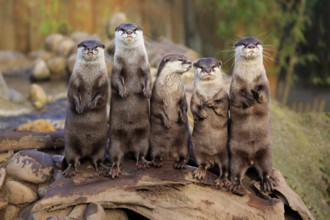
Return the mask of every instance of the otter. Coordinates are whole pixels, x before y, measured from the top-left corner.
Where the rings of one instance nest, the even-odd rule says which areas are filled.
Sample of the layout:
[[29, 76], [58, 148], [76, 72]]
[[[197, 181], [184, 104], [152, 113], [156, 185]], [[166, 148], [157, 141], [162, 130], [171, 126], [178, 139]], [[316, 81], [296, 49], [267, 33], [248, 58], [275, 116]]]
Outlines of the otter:
[[201, 180], [205, 178], [207, 169], [216, 164], [219, 168], [219, 176], [216, 180], [216, 186], [223, 188], [228, 188], [229, 184], [228, 175], [229, 158], [228, 141], [229, 99], [229, 84], [226, 75], [222, 72], [221, 67], [222, 63], [214, 58], [201, 58], [194, 63], [195, 72], [194, 87], [191, 102], [191, 110], [194, 120], [194, 126], [192, 134], [192, 147], [194, 156], [198, 167], [193, 173], [193, 175], [196, 179]]
[[174, 168], [180, 169], [185, 167], [186, 163], [188, 162], [190, 141], [187, 114], [187, 104], [184, 86], [180, 76], [191, 68], [192, 63], [189, 59], [182, 55], [176, 54], [169, 54], [162, 58], [159, 66], [155, 83], [153, 88], [151, 100], [151, 119], [150, 148], [152, 160], [152, 165], [156, 167], [161, 167], [164, 158], [170, 155], [175, 159]]
[[123, 23], [115, 28], [115, 46], [114, 61], [111, 78], [111, 101], [109, 127], [110, 145], [110, 156], [113, 163], [108, 175], [114, 178], [119, 176], [121, 172], [121, 163], [125, 154], [132, 151], [136, 159], [136, 166], [140, 169], [144, 169], [148, 167], [149, 163], [145, 159], [149, 146], [150, 121], [149, 120], [149, 101], [151, 94], [151, 82], [150, 67], [145, 47], [142, 28], [138, 25], [131, 23]]
[[233, 181], [232, 192], [243, 196], [246, 192], [242, 186], [241, 181], [245, 174], [248, 168], [253, 167], [256, 169], [261, 179], [261, 187], [263, 191], [272, 191], [277, 181], [271, 177], [272, 170], [271, 151], [271, 135], [270, 98], [269, 83], [266, 75], [266, 71], [263, 62], [263, 49], [262, 42], [258, 39], [254, 37], [244, 37], [235, 43], [235, 62], [232, 81], [230, 88], [230, 113], [231, 117], [230, 130], [230, 147], [231, 159], [230, 163], [231, 171], [231, 177]]
[[66, 116], [64, 137], [65, 139], [65, 147], [64, 151], [65, 157], [63, 164], [66, 168], [63, 173], [65, 177], [72, 177], [78, 173], [78, 167], [80, 160], [86, 158], [90, 159], [97, 171], [100, 172], [99, 168], [103, 162], [106, 151], [107, 133], [108, 128], [107, 121], [107, 104], [109, 89], [109, 83], [105, 61], [104, 52], [104, 46], [101, 42], [93, 40], [85, 40], [78, 44], [78, 49], [74, 69], [69, 81], [68, 90], [68, 101], [69, 105]]

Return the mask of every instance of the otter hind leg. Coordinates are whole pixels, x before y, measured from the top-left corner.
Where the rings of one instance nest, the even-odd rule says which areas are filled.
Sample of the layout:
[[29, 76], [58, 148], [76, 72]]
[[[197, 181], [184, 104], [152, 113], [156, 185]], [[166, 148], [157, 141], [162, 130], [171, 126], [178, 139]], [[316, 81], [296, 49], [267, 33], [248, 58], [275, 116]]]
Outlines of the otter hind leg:
[[272, 170], [272, 165], [270, 151], [267, 147], [266, 149], [263, 149], [257, 152], [256, 159], [257, 163], [255, 164], [255, 168], [256, 168], [261, 179], [261, 190], [265, 192], [269, 192], [273, 191], [275, 186], [276, 186], [276, 179], [271, 176]]
[[246, 194], [246, 191], [242, 185], [242, 180], [246, 172], [249, 167], [248, 157], [245, 152], [234, 152], [233, 150], [232, 154], [231, 163], [230, 161], [231, 169], [231, 178], [232, 182], [230, 187], [229, 188], [232, 193], [242, 196]]
[[216, 187], [218, 187], [222, 189], [229, 190], [230, 185], [230, 181], [228, 179], [228, 159], [226, 160], [218, 163], [219, 171], [219, 176], [215, 181]]

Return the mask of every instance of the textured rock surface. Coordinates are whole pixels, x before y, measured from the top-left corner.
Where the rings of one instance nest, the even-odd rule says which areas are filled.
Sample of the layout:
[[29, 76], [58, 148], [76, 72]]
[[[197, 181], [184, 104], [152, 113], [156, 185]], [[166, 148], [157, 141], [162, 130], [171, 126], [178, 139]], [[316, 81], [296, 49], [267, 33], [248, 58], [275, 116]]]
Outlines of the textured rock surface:
[[43, 132], [52, 132], [56, 131], [55, 127], [47, 120], [42, 119], [38, 119], [21, 125], [16, 128], [15, 130], [18, 131], [26, 131]]
[[30, 93], [30, 98], [34, 106], [38, 109], [40, 109], [44, 107], [49, 101], [49, 99], [42, 87], [37, 84], [31, 84]]
[[36, 192], [36, 187], [34, 187], [30, 184], [26, 184], [15, 180], [11, 180], [7, 179], [5, 184], [6, 190], [6, 196], [7, 198], [9, 203], [17, 205], [32, 203], [38, 199], [38, 196]]
[[17, 179], [29, 182], [38, 184], [47, 182], [51, 180], [54, 168], [54, 163], [51, 156], [45, 153], [39, 151], [31, 150], [24, 150], [17, 153], [9, 160], [6, 168], [7, 174]]
[[[299, 205], [303, 209], [291, 209], [291, 203], [281, 201], [288, 196], [293, 198], [298, 196], [286, 190], [288, 187], [281, 177], [278, 178], [281, 183], [275, 191], [281, 193], [281, 199], [272, 194], [268, 195], [262, 193], [257, 186], [258, 182], [251, 177], [247, 177], [244, 185], [249, 190], [246, 196], [240, 197], [224, 191], [214, 188], [214, 181], [217, 177], [209, 172], [207, 181], [202, 182], [198, 182], [192, 178], [191, 172], [196, 168], [190, 167], [183, 170], [174, 170], [171, 163], [165, 163], [164, 167], [159, 169], [153, 168], [146, 170], [137, 170], [133, 161], [125, 161], [123, 168], [123, 174], [117, 179], [113, 179], [102, 177], [97, 175], [93, 167], [83, 164], [78, 175], [70, 180], [59, 176], [51, 186], [45, 197], [37, 202], [31, 210], [32, 213], [57, 210], [78, 205], [89, 203], [96, 203], [101, 205], [107, 212], [107, 209], [128, 209], [142, 216], [152, 219], [268, 219], [283, 219], [292, 217], [292, 219], [314, 219], [301, 201], [297, 200]], [[275, 178], [280, 173], [274, 172]], [[293, 211], [294, 217], [290, 216]], [[284, 210], [284, 204], [287, 206]]]
[[90, 203], [87, 207], [85, 211], [84, 218], [84, 219], [89, 220], [105, 220], [107, 219], [105, 213], [104, 209], [103, 209], [102, 205], [95, 203]]
[[46, 80], [50, 79], [50, 71], [45, 61], [41, 59], [37, 59], [39, 60], [36, 60], [32, 69], [31, 72], [32, 75], [31, 76], [32, 80], [39, 81]]

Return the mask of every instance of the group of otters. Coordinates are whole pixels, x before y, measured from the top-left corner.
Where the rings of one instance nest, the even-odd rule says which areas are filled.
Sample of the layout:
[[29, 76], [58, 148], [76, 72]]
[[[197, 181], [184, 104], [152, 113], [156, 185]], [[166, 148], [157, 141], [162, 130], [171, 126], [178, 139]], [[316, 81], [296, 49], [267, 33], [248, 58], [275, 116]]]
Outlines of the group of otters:
[[[276, 180], [272, 176], [270, 124], [270, 107], [269, 84], [263, 62], [263, 47], [261, 41], [253, 37], [244, 37], [235, 44], [235, 63], [231, 83], [221, 69], [221, 62], [213, 58], [202, 58], [193, 63], [185, 56], [178, 54], [169, 54], [162, 58], [159, 66], [155, 83], [151, 92], [151, 82], [150, 67], [145, 47], [142, 28], [138, 25], [131, 23], [123, 23], [115, 28], [115, 48], [111, 79], [108, 79], [104, 53], [104, 44], [95, 40], [86, 40], [79, 43], [74, 69], [69, 81], [68, 94], [69, 105], [65, 125], [64, 177], [71, 177], [77, 174], [80, 161], [85, 158], [90, 159], [96, 170], [100, 174], [114, 178], [121, 174], [121, 165], [124, 155], [130, 151], [135, 156], [137, 169], [145, 169], [150, 165], [160, 168], [167, 157], [174, 159], [174, 168], [181, 169], [187, 165], [190, 147], [198, 167], [193, 173], [194, 178], [201, 180], [205, 179], [207, 169], [217, 165], [219, 169], [219, 177], [215, 180], [215, 185], [239, 195], [247, 194], [241, 182], [248, 168], [255, 167], [261, 179], [261, 187], [264, 192], [272, 191], [276, 184]], [[193, 132], [190, 138], [187, 115], [187, 102], [181, 75], [194, 66], [194, 87], [190, 105], [194, 120]], [[112, 162], [111, 168], [104, 165], [108, 138], [110, 142], [109, 153]], [[109, 84], [111, 84], [111, 105], [109, 118], [107, 112], [107, 104], [109, 93]], [[150, 152], [151, 162], [144, 158]]]

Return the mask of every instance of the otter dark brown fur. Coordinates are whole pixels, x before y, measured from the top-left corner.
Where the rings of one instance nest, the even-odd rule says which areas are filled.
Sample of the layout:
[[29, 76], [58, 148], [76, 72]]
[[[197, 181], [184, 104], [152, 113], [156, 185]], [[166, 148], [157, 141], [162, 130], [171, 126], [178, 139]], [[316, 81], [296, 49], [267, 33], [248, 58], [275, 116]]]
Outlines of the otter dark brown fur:
[[161, 60], [158, 71], [156, 80], [153, 89], [151, 100], [151, 123], [150, 146], [152, 161], [152, 165], [156, 167], [160, 167], [164, 158], [168, 158], [169, 156], [175, 159], [174, 168], [184, 168], [188, 160], [190, 143], [188, 122], [187, 117], [187, 105], [184, 86], [180, 76], [191, 68], [192, 63], [189, 59], [182, 55], [172, 54], [166, 56]]
[[103, 163], [104, 157], [106, 152], [107, 132], [108, 128], [107, 121], [107, 105], [109, 84], [104, 54], [104, 45], [97, 41], [91, 40], [87, 40], [78, 44], [78, 50], [75, 65], [69, 82], [68, 91], [68, 97], [69, 107], [67, 113], [65, 125], [65, 158], [64, 162], [68, 166], [64, 172], [64, 177], [72, 177], [78, 172], [77, 168], [81, 159], [86, 158], [90, 159], [97, 170], [100, 163]]
[[195, 73], [194, 89], [191, 101], [191, 109], [194, 119], [194, 126], [192, 136], [192, 147], [194, 156], [198, 167], [193, 174], [196, 179], [201, 180], [205, 178], [207, 169], [214, 165], [218, 166], [220, 172], [219, 177], [216, 181], [216, 185], [222, 188], [226, 188], [229, 186], [228, 173], [229, 160], [228, 141], [229, 100], [228, 89], [230, 84], [225, 75], [221, 70], [221, 62], [213, 58], [202, 58], [194, 63]]
[[231, 123], [230, 130], [231, 176], [234, 183], [232, 187], [232, 191], [237, 194], [242, 195], [246, 193], [241, 184], [241, 181], [249, 167], [254, 167], [258, 172], [261, 179], [261, 186], [264, 191], [271, 191], [275, 185], [275, 181], [271, 176], [272, 169], [271, 152], [271, 133], [269, 84], [263, 62], [263, 49], [261, 41], [253, 37], [247, 37], [239, 40], [235, 45], [235, 64], [233, 72], [233, 77], [230, 89], [230, 105]]
[[151, 91], [150, 87], [151, 81], [150, 68], [144, 42], [142, 28], [136, 24], [128, 23], [124, 23], [115, 28], [115, 46], [114, 61], [111, 79], [111, 87], [112, 93], [111, 97], [110, 118], [109, 124], [110, 128], [110, 154], [113, 164], [111, 169], [108, 175], [113, 178], [119, 176], [121, 172], [121, 163], [124, 156], [127, 152], [132, 152], [136, 158], [137, 162], [137, 167], [143, 169], [148, 167], [148, 163], [145, 159], [149, 146], [149, 135], [150, 131], [149, 112], [149, 99], [151, 95]]

